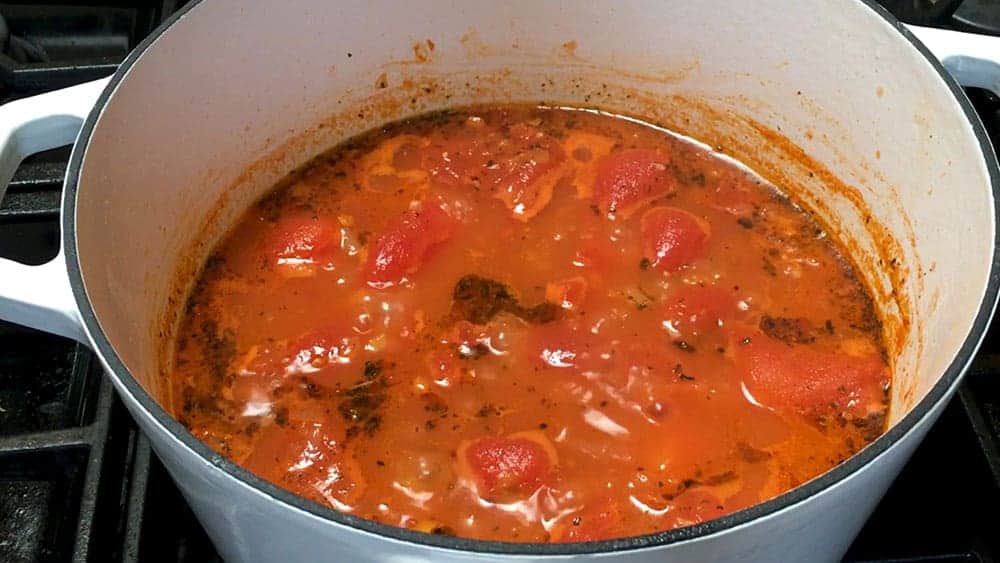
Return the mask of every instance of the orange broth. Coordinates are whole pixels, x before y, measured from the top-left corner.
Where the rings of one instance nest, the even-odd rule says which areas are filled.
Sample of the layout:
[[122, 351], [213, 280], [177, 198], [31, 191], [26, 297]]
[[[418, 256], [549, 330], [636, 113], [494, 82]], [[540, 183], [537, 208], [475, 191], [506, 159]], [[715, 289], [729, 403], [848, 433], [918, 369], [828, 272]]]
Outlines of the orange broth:
[[390, 124], [357, 137], [316, 158], [251, 208], [214, 251], [200, 275], [178, 328], [172, 371], [175, 414], [199, 439], [264, 479], [337, 510], [401, 527], [473, 538], [525, 542], [585, 541], [643, 534], [702, 522], [774, 497], [843, 461], [884, 431], [890, 376], [879, 322], [867, 291], [823, 229], [785, 196], [737, 163], [666, 130], [594, 111], [503, 105], [466, 107]]

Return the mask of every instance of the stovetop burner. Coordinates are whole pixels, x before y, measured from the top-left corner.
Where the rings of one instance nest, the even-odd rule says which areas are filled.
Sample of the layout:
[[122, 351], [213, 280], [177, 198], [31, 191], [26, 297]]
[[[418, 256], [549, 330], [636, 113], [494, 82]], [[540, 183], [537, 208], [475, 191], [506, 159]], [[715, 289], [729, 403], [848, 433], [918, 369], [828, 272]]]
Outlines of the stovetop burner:
[[[127, 562], [146, 561], [207, 562], [220, 561], [210, 541], [118, 399], [91, 352], [73, 342], [0, 322], [0, 562], [72, 561]], [[960, 390], [877, 509], [846, 557], [854, 561], [987, 562], [1000, 560], [998, 529], [1000, 500], [1000, 324], [995, 324]], [[0, 103], [110, 74], [128, 51], [187, 0], [108, 0], [73, 4], [0, 5]], [[0, 256], [37, 265], [57, 254], [59, 198], [69, 150], [61, 148], [31, 157], [19, 169], [0, 204]], [[1000, 34], [1000, 0], [883, 0], [884, 5], [910, 22]], [[996, 144], [1000, 138], [1000, 98], [977, 89], [969, 94]]]

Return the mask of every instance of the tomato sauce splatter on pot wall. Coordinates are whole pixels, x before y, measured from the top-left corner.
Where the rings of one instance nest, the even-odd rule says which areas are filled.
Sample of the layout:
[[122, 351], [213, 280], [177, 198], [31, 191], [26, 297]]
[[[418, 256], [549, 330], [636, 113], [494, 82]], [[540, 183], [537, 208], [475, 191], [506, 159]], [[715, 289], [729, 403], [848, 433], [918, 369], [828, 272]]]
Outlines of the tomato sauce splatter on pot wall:
[[840, 463], [884, 431], [890, 379], [879, 321], [867, 292], [824, 231], [780, 192], [730, 160], [666, 131], [599, 112], [522, 106], [480, 106], [432, 114], [385, 126], [336, 147], [284, 181], [246, 213], [206, 262], [178, 329], [173, 368], [175, 415], [201, 440], [257, 475], [323, 505], [388, 524], [433, 533], [518, 542], [573, 542], [636, 535], [699, 523], [774, 497]]

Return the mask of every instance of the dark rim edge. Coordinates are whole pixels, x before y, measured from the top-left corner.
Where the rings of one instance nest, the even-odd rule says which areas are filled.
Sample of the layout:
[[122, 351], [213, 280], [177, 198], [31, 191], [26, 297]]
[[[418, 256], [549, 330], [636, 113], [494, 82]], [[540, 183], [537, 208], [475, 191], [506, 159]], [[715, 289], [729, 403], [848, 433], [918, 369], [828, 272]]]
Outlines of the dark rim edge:
[[991, 142], [978, 115], [962, 89], [937, 60], [897, 19], [873, 0], [857, 0], [891, 25], [928, 61], [951, 91], [968, 119], [979, 142], [982, 156], [986, 162], [994, 197], [994, 248], [987, 288], [972, 327], [957, 354], [940, 379], [911, 411], [884, 434], [848, 460], [804, 484], [770, 500], [698, 525], [640, 536], [582, 543], [550, 544], [500, 542], [431, 535], [404, 529], [341, 513], [293, 494], [256, 476], [215, 452], [195, 437], [154, 400], [128, 371], [100, 326], [85, 290], [76, 247], [75, 208], [79, 174], [91, 134], [112, 93], [147, 49], [175, 22], [186, 15], [203, 0], [193, 0], [166, 20], [131, 52], [116, 71], [82, 126], [67, 169], [62, 206], [62, 242], [73, 292], [83, 322], [97, 353], [132, 397], [154, 420], [194, 453], [230, 476], [280, 502], [311, 514], [358, 530], [424, 547], [430, 547], [500, 555], [575, 555], [627, 551], [671, 544], [715, 534], [775, 513], [805, 500], [843, 481], [875, 460], [918, 424], [961, 378], [979, 347], [991, 320], [1000, 287], [1000, 172]]

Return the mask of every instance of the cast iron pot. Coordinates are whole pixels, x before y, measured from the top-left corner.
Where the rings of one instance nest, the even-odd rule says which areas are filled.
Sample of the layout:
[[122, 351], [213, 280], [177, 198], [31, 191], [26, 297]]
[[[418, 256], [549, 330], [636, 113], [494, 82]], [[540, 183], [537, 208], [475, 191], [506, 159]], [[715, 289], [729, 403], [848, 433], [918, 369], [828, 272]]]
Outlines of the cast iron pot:
[[[1000, 88], [1000, 45], [991, 39], [932, 30], [907, 29], [869, 1], [841, 0], [509, 2], [366, 2], [213, 0], [192, 3], [139, 46], [111, 78], [11, 103], [0, 108], [0, 186], [5, 186], [20, 159], [33, 152], [74, 142], [62, 205], [62, 251], [54, 261], [36, 268], [0, 260], [0, 317], [79, 340], [93, 348], [127, 406], [223, 556], [229, 561], [455, 561], [572, 557], [628, 561], [838, 559], [956, 388], [989, 323], [997, 296], [996, 208], [997, 164], [980, 122], [946, 68], [967, 85]], [[208, 449], [167, 413], [163, 381], [170, 333], [198, 264], [237, 214], [288, 171], [339, 140], [393, 118], [472, 101], [536, 101], [601, 107], [650, 119], [723, 149], [782, 185], [848, 246], [882, 311], [895, 371], [889, 431], [856, 456], [782, 496], [716, 520], [673, 531], [592, 543], [553, 545], [497, 543], [421, 534], [340, 514], [268, 484]], [[943, 60], [943, 66], [914, 36], [914, 32]]]

